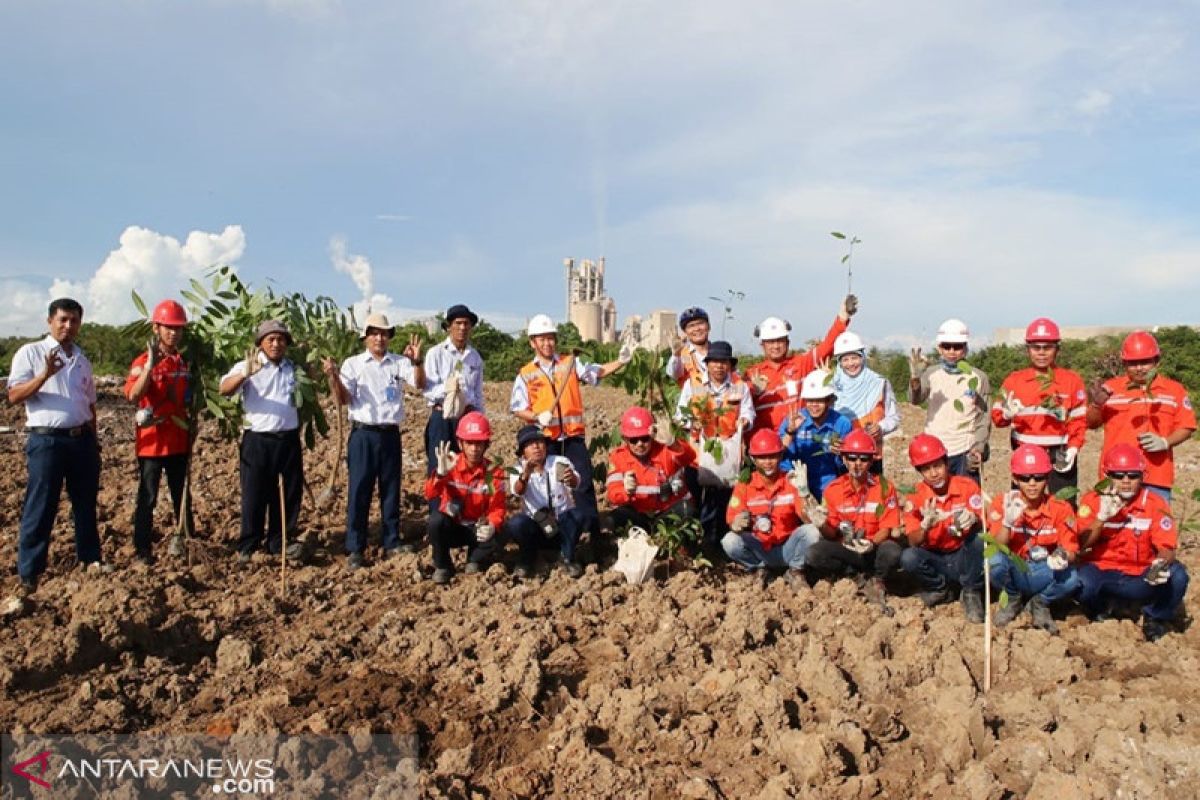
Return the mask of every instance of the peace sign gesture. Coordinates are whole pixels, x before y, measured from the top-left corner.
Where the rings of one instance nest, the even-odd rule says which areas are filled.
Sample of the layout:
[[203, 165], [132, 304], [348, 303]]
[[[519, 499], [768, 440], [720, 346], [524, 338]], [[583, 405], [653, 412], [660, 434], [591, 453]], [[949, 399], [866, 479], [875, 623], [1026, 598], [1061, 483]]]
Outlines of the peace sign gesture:
[[402, 354], [415, 363], [419, 361], [421, 357], [422, 337], [416, 333], [412, 333], [408, 343], [405, 347]]

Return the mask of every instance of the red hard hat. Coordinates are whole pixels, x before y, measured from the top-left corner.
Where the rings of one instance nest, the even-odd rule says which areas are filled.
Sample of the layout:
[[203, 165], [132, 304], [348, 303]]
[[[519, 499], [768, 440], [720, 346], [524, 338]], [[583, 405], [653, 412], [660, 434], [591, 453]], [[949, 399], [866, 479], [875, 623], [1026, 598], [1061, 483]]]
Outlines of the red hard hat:
[[1160, 349], [1154, 336], [1147, 331], [1134, 331], [1127, 336], [1123, 342], [1121, 349], [1121, 357], [1123, 361], [1137, 361], [1160, 357]]
[[1061, 339], [1060, 330], [1056, 323], [1052, 320], [1048, 318], [1037, 318], [1029, 324], [1026, 330], [1025, 339], [1026, 343], [1041, 342], [1051, 342], [1058, 343]]
[[456, 434], [457, 438], [464, 441], [491, 441], [491, 426], [485, 415], [477, 411], [472, 411], [463, 416], [457, 425]]
[[778, 435], [773, 429], [763, 428], [755, 432], [750, 440], [749, 449], [750, 456], [769, 456], [781, 453], [784, 448]]
[[150, 320], [154, 323], [170, 326], [183, 326], [187, 324], [187, 318], [184, 308], [178, 303], [172, 300], [163, 300], [155, 306]]
[[1105, 472], [1145, 472], [1146, 462], [1140, 449], [1128, 443], [1119, 443], [1110, 448], [1102, 457], [1102, 467]]
[[853, 429], [843, 440], [841, 446], [841, 454], [864, 454], [873, 455], [877, 452], [874, 439], [862, 429]]
[[1026, 444], [1018, 447], [1013, 453], [1010, 460], [1010, 470], [1013, 475], [1039, 475], [1048, 474], [1051, 470], [1051, 462], [1045, 449], [1035, 445]]
[[909, 445], [908, 453], [912, 467], [920, 467], [946, 457], [948, 453], [943, 443], [933, 435], [922, 433], [915, 437]]
[[630, 438], [636, 438], [650, 435], [653, 422], [652, 414], [646, 408], [634, 406], [628, 409], [622, 416], [620, 424], [620, 431], [622, 436]]

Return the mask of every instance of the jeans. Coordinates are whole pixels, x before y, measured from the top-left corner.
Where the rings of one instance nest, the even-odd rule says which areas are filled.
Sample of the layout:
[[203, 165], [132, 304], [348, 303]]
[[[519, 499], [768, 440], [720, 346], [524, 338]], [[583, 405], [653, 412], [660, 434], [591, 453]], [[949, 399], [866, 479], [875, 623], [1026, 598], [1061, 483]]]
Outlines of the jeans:
[[786, 541], [769, 549], [765, 548], [756, 535], [751, 532], [727, 532], [722, 538], [720, 542], [727, 556], [733, 561], [751, 570], [756, 570], [765, 567], [799, 569], [805, 565], [806, 555], [809, 549], [821, 536], [814, 526], [805, 524], [794, 530]]
[[519, 547], [518, 563], [527, 567], [533, 567], [536, 562], [538, 551], [554, 546], [559, 548], [564, 562], [571, 562], [575, 560], [576, 545], [583, 527], [583, 516], [574, 508], [557, 515], [557, 532], [549, 538], [535, 520], [526, 513], [515, 514], [505, 522], [504, 529], [506, 536], [515, 540]]
[[938, 552], [919, 546], [904, 548], [901, 557], [901, 565], [904, 571], [915, 576], [923, 591], [935, 592], [945, 590], [948, 580], [958, 584], [966, 591], [980, 591], [983, 583], [983, 541], [978, 535], [971, 535], [958, 550], [946, 553]]
[[[138, 457], [139, 482], [134, 517], [133, 543], [137, 552], [147, 554], [151, 551], [153, 527], [153, 512], [158, 496], [162, 472], [166, 472], [168, 486], [177, 523], [179, 519], [184, 497], [184, 486], [187, 474], [189, 455], [182, 454], [154, 457]], [[193, 524], [191, 504], [189, 497], [183, 528], [183, 534], [190, 537], [193, 532]]]
[[491, 563], [498, 548], [497, 537], [499, 530], [486, 542], [478, 542], [474, 525], [465, 525], [446, 516], [440, 510], [436, 510], [429, 515], [427, 530], [433, 554], [433, 561], [435, 568], [453, 570], [451, 555], [451, 547], [466, 547], [468, 561], [484, 565]]
[[96, 518], [96, 508], [100, 470], [100, 455], [94, 433], [88, 431], [77, 437], [29, 433], [25, 445], [28, 478], [18, 536], [18, 573], [23, 580], [34, 580], [44, 572], [47, 565], [50, 536], [64, 482], [72, 506], [77, 560], [84, 564], [101, 561], [101, 551]]
[[384, 431], [359, 428], [351, 431], [347, 448], [348, 494], [345, 548], [347, 553], [362, 553], [367, 544], [370, 506], [372, 496], [377, 486], [380, 499], [382, 530], [382, 544], [385, 550], [395, 549], [400, 543], [400, 522], [401, 440], [398, 428]]
[[850, 574], [871, 572], [877, 578], [885, 578], [898, 568], [903, 552], [901, 545], [897, 541], [889, 540], [861, 554], [847, 548], [840, 542], [825, 538], [821, 539], [810, 546], [807, 555], [807, 563], [810, 570], [816, 574], [839, 577]]
[[1164, 500], [1170, 505], [1172, 497], [1172, 492], [1170, 488], [1147, 484], [1143, 484], [1146, 489], [1162, 498]]
[[948, 474], [967, 477], [981, 485], [981, 478], [979, 470], [970, 470], [968, 464], [968, 457], [970, 450], [954, 455], [948, 457]]
[[[443, 442], [450, 442], [453, 451], [458, 453], [458, 444], [455, 435], [457, 424], [460, 418], [444, 418], [441, 407], [434, 407], [430, 409], [430, 414], [424, 433], [424, 438], [427, 466], [427, 476], [432, 475], [436, 467], [436, 447]], [[436, 510], [439, 501], [435, 498], [428, 501], [430, 511]]]
[[694, 502], [699, 511], [699, 515], [706, 545], [715, 546], [720, 543], [727, 528], [725, 517], [729, 501], [732, 495], [732, 487], [701, 486], [698, 471], [695, 467], [686, 467], [684, 471], [685, 483]]
[[1189, 582], [1189, 577], [1183, 565], [1176, 561], [1170, 565], [1170, 578], [1165, 584], [1154, 586], [1146, 583], [1142, 575], [1129, 575], [1117, 570], [1103, 570], [1092, 564], [1084, 564], [1077, 571], [1082, 586], [1079, 601], [1090, 618], [1094, 617], [1105, 610], [1111, 599], [1115, 598], [1148, 603], [1141, 610], [1146, 617], [1160, 621], [1171, 621], [1182, 604]]
[[1053, 571], [1045, 561], [1026, 561], [1029, 570], [1023, 570], [1008, 557], [1002, 553], [997, 553], [988, 560], [988, 564], [993, 590], [1005, 590], [1011, 594], [1017, 594], [1027, 599], [1035, 595], [1039, 596], [1047, 604], [1069, 597], [1079, 590], [1081, 584], [1079, 576], [1075, 568], [1070, 566], [1060, 571]]
[[278, 433], [257, 433], [250, 431], [244, 433], [240, 450], [241, 514], [241, 529], [238, 546], [240, 553], [249, 554], [259, 547], [263, 539], [264, 521], [267, 529], [267, 553], [276, 554], [280, 553], [282, 530], [280, 515], [280, 501], [279, 478], [283, 478], [285, 511], [289, 541], [293, 541], [297, 530], [303, 487], [303, 468], [299, 429]]

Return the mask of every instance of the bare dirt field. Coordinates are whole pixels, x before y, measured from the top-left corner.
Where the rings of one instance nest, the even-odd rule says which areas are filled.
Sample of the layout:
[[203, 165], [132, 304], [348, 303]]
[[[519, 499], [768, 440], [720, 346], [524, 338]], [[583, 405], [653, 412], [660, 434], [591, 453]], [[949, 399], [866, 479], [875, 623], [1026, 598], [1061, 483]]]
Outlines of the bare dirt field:
[[[105, 558], [118, 568], [111, 574], [92, 577], [75, 569], [68, 504], [63, 502], [53, 536], [49, 571], [26, 608], [4, 619], [0, 648], [0, 729], [19, 732], [417, 733], [421, 797], [744, 797], [1184, 798], [1200, 796], [1200, 633], [1195, 626], [1149, 645], [1131, 619], [1089, 624], [1072, 609], [1055, 637], [1031, 628], [1027, 616], [995, 635], [993, 691], [982, 695], [982, 628], [966, 623], [957, 604], [928, 611], [904, 588], [889, 619], [859, 598], [850, 580], [801, 589], [780, 578], [765, 585], [735, 569], [659, 571], [656, 582], [636, 587], [594, 566], [577, 582], [556, 569], [536, 581], [515, 583], [506, 564], [438, 588], [428, 581], [428, 550], [348, 573], [342, 556], [343, 506], [303, 520], [315, 558], [290, 576], [288, 594], [280, 597], [278, 562], [263, 558], [240, 570], [231, 552], [238, 525], [237, 445], [202, 432], [193, 475], [198, 534], [187, 561], [168, 558], [161, 543], [156, 567], [134, 566], [130, 526], [136, 486], [131, 409], [111, 391], [102, 398], [100, 417], [104, 465], [99, 511]], [[0, 433], [0, 562], [8, 565], [1, 595], [15, 590], [16, 535], [25, 480], [22, 433]], [[411, 408], [404, 434], [406, 527], [414, 537], [421, 529], [424, 410]], [[921, 410], [905, 406], [904, 433], [888, 442], [888, 473], [901, 486], [917, 480], [901, 454], [922, 420]], [[608, 430], [630, 401], [623, 393], [602, 388], [587, 393], [589, 430]], [[492, 453], [510, 461], [517, 423], [505, 414], [508, 386], [496, 384], [486, 394], [499, 433]], [[1191, 441], [1179, 450], [1179, 497], [1200, 485], [1200, 446]], [[314, 494], [324, 486], [334, 444], [329, 441], [305, 458]], [[995, 433], [987, 484], [999, 490], [1009, 451], [1005, 433]], [[1191, 530], [1183, 532], [1182, 561], [1195, 573], [1198, 553]], [[1095, 475], [1098, 437], [1092, 437], [1082, 457], [1082, 475]], [[0, 424], [21, 428], [23, 410], [4, 407]], [[160, 532], [171, 524], [165, 486], [156, 518]], [[1178, 498], [1175, 511], [1186, 522], [1196, 517], [1195, 503]], [[1198, 614], [1194, 591], [1186, 603], [1190, 617]]]

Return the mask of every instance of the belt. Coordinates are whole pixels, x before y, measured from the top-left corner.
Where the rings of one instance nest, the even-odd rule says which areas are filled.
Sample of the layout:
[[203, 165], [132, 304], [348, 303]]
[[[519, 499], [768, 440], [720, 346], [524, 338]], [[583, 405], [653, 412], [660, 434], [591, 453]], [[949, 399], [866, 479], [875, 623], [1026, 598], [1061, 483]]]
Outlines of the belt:
[[373, 432], [381, 433], [398, 432], [399, 428], [399, 424], [371, 424], [353, 421], [351, 423], [353, 430], [365, 430]]
[[260, 432], [246, 429], [245, 433], [257, 436], [266, 437], [276, 439], [286, 439], [298, 435], [299, 428], [282, 431]]
[[86, 425], [75, 426], [70, 428], [38, 426], [26, 427], [28, 433], [66, 437], [78, 437], [90, 432], [90, 427]]

